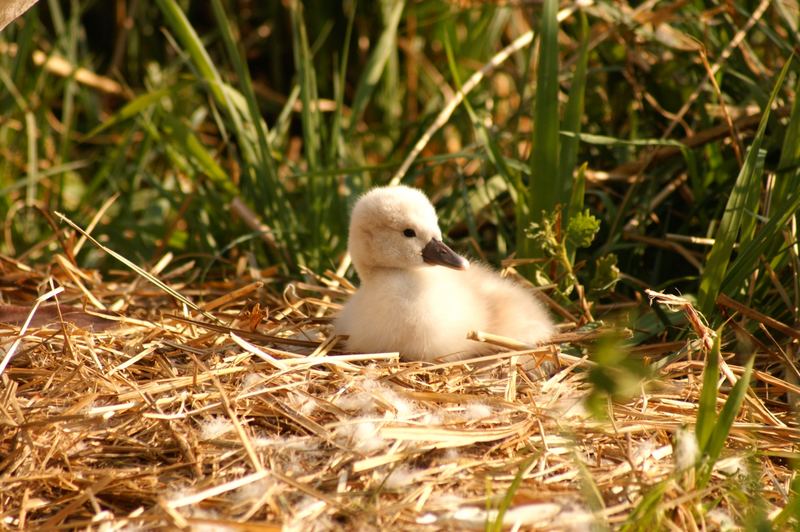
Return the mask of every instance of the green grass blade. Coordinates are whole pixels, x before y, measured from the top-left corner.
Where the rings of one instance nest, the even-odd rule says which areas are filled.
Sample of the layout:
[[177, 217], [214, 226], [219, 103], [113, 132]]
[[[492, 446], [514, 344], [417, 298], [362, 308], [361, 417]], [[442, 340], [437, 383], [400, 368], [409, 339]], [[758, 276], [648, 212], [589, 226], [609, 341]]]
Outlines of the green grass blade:
[[162, 131], [181, 154], [188, 157], [199, 171], [209, 177], [212, 182], [227, 196], [224, 200], [228, 201], [239, 192], [230, 180], [225, 172], [190, 128], [180, 120], [166, 113], [163, 118]]
[[697, 163], [694, 153], [683, 143], [679, 141], [670, 139], [646, 138], [630, 139], [618, 138], [605, 135], [592, 134], [581, 132], [578, 136], [573, 132], [562, 130], [559, 134], [569, 140], [577, 136], [581, 142], [597, 146], [614, 147], [623, 147], [627, 146], [638, 147], [671, 147], [679, 150], [687, 166], [688, 172], [691, 176], [697, 173], [696, 167]]
[[551, 213], [559, 200], [562, 187], [560, 182], [559, 161], [559, 146], [558, 71], [559, 65], [557, 36], [558, 32], [558, 22], [557, 18], [558, 0], [544, 0], [541, 23], [536, 93], [534, 112], [534, 127], [532, 139], [533, 146], [530, 161], [530, 180], [528, 186], [529, 214], [530, 220], [518, 220], [518, 245], [522, 248], [523, 256], [529, 256], [535, 252], [532, 241], [526, 238], [524, 232], [531, 222], [541, 221], [543, 212]]
[[227, 107], [227, 101], [222, 89], [222, 79], [200, 38], [184, 13], [175, 0], [156, 0], [169, 26], [174, 33], [179, 43], [184, 47], [200, 77], [208, 83], [208, 88], [217, 102], [223, 107]]
[[759, 193], [759, 181], [760, 175], [758, 171], [761, 148], [771, 108], [791, 64], [791, 59], [784, 66], [773, 88], [769, 101], [766, 106], [760, 123], [734, 187], [728, 199], [725, 210], [715, 237], [715, 242], [707, 258], [706, 263], [701, 279], [698, 300], [701, 312], [707, 315], [711, 314], [731, 258], [732, 251], [747, 214], [745, 210], [752, 196]]
[[672, 147], [685, 150], [687, 146], [679, 141], [668, 139], [653, 139], [649, 138], [629, 139], [619, 138], [603, 135], [584, 133], [576, 134], [569, 131], [561, 131], [560, 135], [569, 139], [577, 136], [581, 142], [587, 143], [600, 146], [625, 146], [648, 147]]
[[605, 505], [601, 489], [597, 484], [586, 464], [577, 451], [573, 450], [572, 456], [572, 460], [578, 470], [583, 498], [589, 508], [595, 516], [595, 527], [600, 528], [600, 522], [599, 517], [605, 509]]
[[347, 79], [347, 70], [354, 23], [357, 7], [357, 0], [355, 0], [347, 17], [347, 27], [345, 33], [341, 58], [341, 64], [338, 73], [333, 76], [334, 88], [336, 107], [331, 125], [330, 138], [330, 143], [328, 149], [328, 159], [329, 163], [333, 163], [339, 150], [345, 145], [342, 127], [343, 109], [344, 105], [343, 101]]
[[172, 86], [159, 89], [139, 95], [124, 106], [107, 120], [97, 126], [85, 135], [85, 139], [90, 139], [95, 136], [111, 127], [138, 116], [150, 107], [158, 103], [162, 98], [170, 96], [176, 96], [187, 84], [178, 84]]
[[707, 459], [706, 468], [700, 479], [700, 486], [705, 485], [710, 477], [711, 471], [723, 448], [728, 435], [748, 391], [755, 357], [753, 355], [745, 366], [745, 371], [731, 390], [711, 434], [706, 443], [705, 447], [701, 447]]
[[396, 0], [389, 14], [386, 25], [376, 43], [367, 61], [362, 75], [359, 80], [351, 107], [351, 114], [348, 137], [352, 136], [380, 79], [384, 69], [396, 44], [397, 29], [405, 6], [405, 0]]
[[270, 144], [268, 138], [268, 129], [263, 119], [256, 99], [249, 68], [243, 59], [243, 55], [238, 48], [231, 30], [229, 21], [220, 0], [212, 0], [212, 8], [230, 61], [234, 66], [239, 82], [240, 89], [246, 101], [249, 122], [255, 130], [258, 146], [259, 160], [266, 171], [272, 187], [279, 186]]
[[717, 386], [719, 375], [719, 362], [721, 347], [721, 329], [717, 331], [711, 351], [708, 353], [703, 374], [703, 384], [698, 404], [698, 410], [695, 431], [699, 449], [705, 448], [717, 420], [716, 408], [717, 390]]
[[264, 210], [272, 228], [276, 231], [289, 251], [284, 258], [291, 269], [291, 259], [300, 259], [296, 249], [297, 224], [293, 210], [286, 207], [282, 183], [278, 180], [270, 146], [268, 131], [258, 108], [248, 70], [235, 44], [228, 21], [221, 4], [212, 6], [228, 53], [240, 80], [242, 93], [224, 82], [198, 35], [175, 0], [158, 0], [158, 4], [169, 26], [197, 72], [198, 78], [204, 82], [214, 101], [225, 113], [233, 126], [237, 141], [237, 147], [243, 160], [240, 188], [242, 193], [250, 202]]
[[[302, 2], [296, 1], [291, 3], [290, 9], [292, 26], [293, 54], [297, 77], [300, 88], [300, 97], [302, 104], [301, 118], [304, 156], [308, 169], [313, 172], [320, 168], [324, 155], [322, 151], [323, 139], [322, 121], [318, 107], [318, 96], [316, 74], [308, 41]], [[309, 179], [305, 187], [307, 207], [308, 227], [313, 228], [309, 233], [307, 253], [313, 265], [319, 264], [324, 243], [330, 240], [329, 227], [322, 223], [331, 197], [324, 189], [325, 180]]]
[[753, 238], [756, 231], [758, 218], [757, 217], [761, 194], [760, 178], [763, 174], [764, 170], [764, 165], [767, 153], [765, 149], [760, 149], [756, 155], [755, 162], [753, 166], [753, 175], [755, 176], [753, 186], [746, 189], [746, 193], [742, 210], [743, 217], [739, 235], [739, 245], [743, 246], [749, 243]]
[[780, 209], [773, 209], [773, 213], [769, 221], [760, 228], [752, 239], [740, 248], [736, 258], [730, 266], [720, 287], [720, 292], [731, 294], [752, 274], [754, 266], [758, 263], [760, 257], [765, 253], [769, 257], [776, 257], [772, 268], [778, 268], [777, 260], [786, 256], [784, 252], [777, 256], [778, 249], [770, 253], [765, 252], [771, 243], [775, 243], [777, 238], [777, 247], [783, 244], [782, 229], [789, 224], [790, 220], [800, 208], [800, 187], [789, 192], [786, 197], [781, 199]]
[[310, 171], [318, 170], [320, 164], [321, 132], [321, 122], [317, 102], [316, 76], [309, 47], [305, 24], [303, 17], [303, 8], [299, 0], [291, 3], [291, 12], [294, 61], [300, 87], [300, 96], [302, 103], [301, 119], [303, 128], [304, 152]]
[[[785, 212], [788, 204], [792, 202], [792, 198], [796, 196], [795, 192], [800, 188], [800, 105], [797, 98], [795, 98], [787, 127], [785, 132], [778, 166], [777, 179], [772, 195], [772, 201], [771, 212]], [[787, 257], [785, 253], [777, 253], [784, 244], [784, 238], [780, 231], [773, 233], [769, 247], [771, 252], [766, 255], [772, 258], [771, 263], [772, 268], [777, 271], [785, 262]], [[800, 80], [794, 90], [796, 95], [800, 90]], [[798, 207], [794, 207], [791, 212], [796, 211]], [[783, 223], [778, 227], [784, 227]]]
[[622, 532], [645, 530], [656, 524], [663, 510], [661, 504], [665, 496], [667, 489], [673, 485], [673, 481], [669, 479], [660, 482], [653, 486], [644, 494], [628, 517], [625, 523], [621, 528]]
[[[175, 0], [156, 0], [167, 22], [177, 38], [178, 42], [185, 50], [200, 79], [204, 82], [217, 105], [225, 110], [234, 127], [238, 140], [238, 146], [246, 162], [260, 169], [260, 162], [255, 153], [253, 143], [247, 133], [242, 120], [242, 110], [247, 106], [240, 104], [246, 99], [234, 89], [223, 82], [222, 78], [198, 35]], [[253, 177], [248, 172], [244, 172], [242, 177], [250, 179]]]
[[[783, 142], [778, 166], [779, 170], [796, 165], [800, 162], [800, 104], [796, 98], [792, 105], [792, 109]], [[795, 189], [800, 171], [796, 168], [792, 175], [793, 179], [784, 178], [780, 180], [775, 189], [775, 196], [777, 201], [780, 201], [786, 191]], [[795, 95], [800, 91], [800, 79], [795, 89]]]
[[[68, 159], [75, 122], [75, 100], [78, 90], [74, 77], [70, 77], [66, 82], [62, 102], [62, 109], [61, 120], [64, 128], [60, 131], [59, 162]], [[70, 15], [67, 33], [63, 39], [67, 42], [63, 43], [66, 53], [66, 57], [70, 64], [77, 64], [77, 50], [79, 31], [79, 21], [81, 10], [76, 0], [71, 0]], [[58, 188], [59, 208], [62, 208], [60, 203], [63, 198], [64, 188], [63, 176], [60, 177]]]
[[48, 0], [48, 6], [53, 26], [57, 35], [63, 35], [66, 31], [66, 26], [67, 26], [64, 15], [59, 2], [55, 0]]
[[486, 528], [487, 532], [499, 532], [503, 530], [503, 521], [504, 517], [511, 505], [514, 496], [521, 484], [525, 473], [534, 461], [539, 458], [540, 452], [525, 460], [520, 466], [516, 474], [498, 507], [497, 515], [494, 521], [487, 524]]
[[[26, 191], [26, 206], [33, 207], [37, 196], [37, 188], [39, 168], [39, 156], [37, 138], [38, 130], [33, 112], [25, 111], [25, 117], [27, 144], [27, 158], [26, 165], [28, 176]], [[33, 210], [28, 210], [26, 214], [26, 220], [29, 224], [33, 224]]]
[[0, 189], [0, 197], [4, 196], [13, 191], [26, 187], [31, 179], [37, 183], [44, 179], [55, 176], [71, 172], [91, 166], [93, 161], [87, 160], [75, 160], [43, 170], [38, 170], [35, 177], [25, 175], [19, 180], [1, 188]]
[[584, 209], [584, 205], [586, 178], [586, 171], [588, 164], [584, 162], [575, 173], [572, 186], [570, 193], [571, 195], [569, 202], [569, 206], [567, 210], [567, 219], [570, 219]]
[[787, 524], [788, 526], [793, 518], [795, 527], [800, 526], [800, 476], [795, 471], [795, 476], [791, 483], [790, 489], [789, 500], [785, 506], [777, 516], [773, 520], [772, 524], [775, 530], [788, 529]]
[[[486, 148], [486, 154], [488, 159], [505, 181], [515, 187], [523, 186], [518, 174], [510, 169], [499, 146], [484, 124], [477, 116], [468, 99], [464, 97], [463, 103], [472, 123], [476, 137], [480, 144]], [[452, 44], [453, 38], [453, 29], [447, 26], [443, 32], [443, 40], [450, 70], [457, 90], [462, 90], [460, 78]]]
[[[379, 79], [379, 84], [371, 99], [376, 104], [375, 108], [381, 118], [383, 125], [391, 127], [401, 120], [405, 103], [404, 98], [404, 91], [397, 89], [403, 86], [405, 69], [401, 74], [400, 61], [400, 48], [397, 44], [396, 39], [397, 29], [395, 35], [392, 40], [393, 45], [389, 47], [389, 54]], [[398, 7], [394, 2], [384, 0], [379, 2], [382, 20], [385, 24], [394, 25], [394, 16], [402, 16], [403, 10], [400, 11], [400, 15], [396, 15]]]
[[[223, 82], [218, 70], [211, 59], [200, 38], [175, 0], [156, 0], [167, 22], [177, 38], [178, 43], [184, 48], [199, 77], [206, 85], [214, 100], [218, 106], [225, 110], [234, 127], [238, 141], [238, 146], [246, 162], [255, 167], [254, 173], [259, 169], [262, 162], [258, 159], [253, 143], [244, 126], [242, 118], [243, 111], [246, 107], [246, 98], [231, 87]], [[250, 179], [254, 177], [248, 172], [244, 172], [243, 177]]]
[[577, 64], [570, 89], [568, 101], [566, 107], [562, 129], [574, 135], [561, 141], [561, 148], [559, 166], [561, 174], [560, 179], [562, 187], [560, 201], [566, 204], [571, 198], [571, 190], [573, 182], [573, 175], [577, 160], [577, 155], [580, 139], [581, 121], [584, 111], [587, 66], [588, 62], [588, 49], [589, 33], [587, 17], [584, 12], [580, 10], [579, 14], [581, 25], [581, 38]]

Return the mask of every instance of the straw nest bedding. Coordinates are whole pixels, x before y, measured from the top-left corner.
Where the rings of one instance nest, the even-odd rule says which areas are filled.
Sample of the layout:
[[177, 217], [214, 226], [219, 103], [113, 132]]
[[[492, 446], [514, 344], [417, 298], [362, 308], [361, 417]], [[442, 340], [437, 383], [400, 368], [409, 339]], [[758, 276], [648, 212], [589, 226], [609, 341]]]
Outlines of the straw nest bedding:
[[[696, 415], [702, 368], [700, 342], [689, 343], [686, 356], [664, 368], [657, 386], [646, 387], [631, 401], [608, 404], [609, 421], [595, 420], [584, 411], [586, 363], [579, 357], [559, 357], [560, 370], [548, 378], [534, 380], [531, 350], [503, 351], [484, 364], [446, 363], [435, 366], [399, 362], [396, 354], [356, 355], [340, 352], [329, 335], [329, 318], [353, 287], [333, 273], [283, 287], [271, 272], [242, 269], [236, 280], [184, 285], [176, 280], [188, 269], [158, 265], [156, 273], [174, 289], [201, 306], [200, 314], [136, 276], [120, 273], [103, 279], [61, 257], [48, 269], [34, 269], [5, 257], [0, 262], [3, 283], [0, 325], [0, 527], [10, 529], [141, 529], [168, 528], [265, 530], [480, 529], [500, 523], [506, 528], [582, 530], [598, 523], [615, 528], [624, 523], [658, 485], [664, 529], [719, 529], [744, 519], [743, 494], [757, 489], [766, 516], [774, 515], [785, 505], [792, 473], [785, 457], [796, 451], [799, 429], [784, 401], [797, 387], [759, 372], [709, 485], [695, 491], [690, 471], [676, 471], [692, 452], [689, 431]], [[553, 360], [559, 346], [539, 348], [539, 356]], [[655, 357], [680, 346], [653, 346]], [[580, 349], [580, 335], [563, 335]], [[731, 387], [721, 386], [720, 405]], [[702, 502], [710, 512], [691, 510]], [[741, 369], [731, 364], [732, 379]]]

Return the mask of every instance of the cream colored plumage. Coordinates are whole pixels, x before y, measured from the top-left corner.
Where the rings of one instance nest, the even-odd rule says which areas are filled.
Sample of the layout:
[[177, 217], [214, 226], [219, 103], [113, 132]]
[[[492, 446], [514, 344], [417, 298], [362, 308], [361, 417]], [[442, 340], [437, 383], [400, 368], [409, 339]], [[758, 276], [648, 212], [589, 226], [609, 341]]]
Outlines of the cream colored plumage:
[[493, 346], [465, 339], [468, 331], [477, 330], [502, 335], [532, 344], [545, 340], [553, 334], [554, 326], [546, 311], [531, 293], [512, 281], [500, 277], [497, 273], [482, 265], [470, 264], [441, 242], [442, 235], [434, 208], [422, 192], [409, 186], [375, 188], [358, 200], [352, 212], [349, 235], [348, 249], [362, 284], [335, 320], [336, 333], [348, 336], [347, 349], [357, 352], [399, 352], [406, 360], [427, 360], [461, 358], [492, 352]]

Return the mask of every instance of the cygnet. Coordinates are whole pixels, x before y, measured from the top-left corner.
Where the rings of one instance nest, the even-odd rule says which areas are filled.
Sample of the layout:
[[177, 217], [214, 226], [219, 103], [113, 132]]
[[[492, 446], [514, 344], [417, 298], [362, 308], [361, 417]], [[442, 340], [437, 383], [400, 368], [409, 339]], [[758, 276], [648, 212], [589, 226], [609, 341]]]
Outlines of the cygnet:
[[471, 264], [443, 243], [435, 209], [422, 191], [404, 186], [374, 188], [359, 199], [352, 212], [349, 232], [348, 249], [362, 285], [345, 305], [335, 321], [335, 333], [348, 336], [346, 347], [353, 352], [399, 352], [404, 360], [461, 359], [493, 352], [495, 346], [466, 339], [468, 331], [477, 330], [509, 337], [530, 344], [542, 342], [553, 335], [554, 325], [545, 309], [529, 291], [480, 264]]

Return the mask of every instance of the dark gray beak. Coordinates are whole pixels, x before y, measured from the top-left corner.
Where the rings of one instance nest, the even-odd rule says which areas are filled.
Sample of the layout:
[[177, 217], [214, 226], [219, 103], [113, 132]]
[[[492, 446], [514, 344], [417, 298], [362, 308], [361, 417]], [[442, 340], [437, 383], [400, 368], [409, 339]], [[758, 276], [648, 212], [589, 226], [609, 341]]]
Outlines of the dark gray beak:
[[440, 240], [433, 239], [422, 249], [422, 255], [424, 262], [433, 265], [440, 265], [459, 270], [466, 270], [469, 266], [469, 262], [451, 249]]

